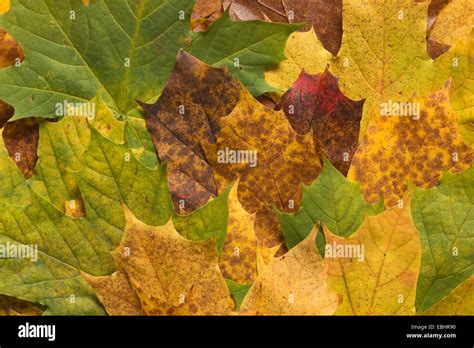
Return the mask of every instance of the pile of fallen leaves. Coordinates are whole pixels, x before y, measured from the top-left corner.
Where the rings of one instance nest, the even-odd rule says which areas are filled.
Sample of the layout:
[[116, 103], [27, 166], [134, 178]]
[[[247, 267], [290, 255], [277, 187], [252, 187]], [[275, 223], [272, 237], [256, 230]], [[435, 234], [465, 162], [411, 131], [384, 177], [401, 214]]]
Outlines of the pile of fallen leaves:
[[131, 0], [0, 0], [0, 38], [0, 313], [7, 315], [321, 315], [474, 314], [474, 30], [474, 3], [470, 0], [232, 0]]

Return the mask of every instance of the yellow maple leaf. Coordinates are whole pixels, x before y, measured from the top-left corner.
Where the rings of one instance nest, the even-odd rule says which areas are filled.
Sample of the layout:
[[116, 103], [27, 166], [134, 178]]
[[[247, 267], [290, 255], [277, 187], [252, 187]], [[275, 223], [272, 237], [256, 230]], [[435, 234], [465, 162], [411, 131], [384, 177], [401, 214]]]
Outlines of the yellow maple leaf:
[[327, 266], [317, 251], [315, 241], [317, 232], [315, 228], [307, 238], [284, 255], [273, 259], [264, 269], [248, 292], [241, 306], [241, 313], [248, 315], [333, 315], [341, 299], [327, 285]]
[[[282, 211], [291, 212], [298, 208], [301, 200], [301, 183], [310, 184], [317, 176], [321, 169], [321, 164], [315, 148], [311, 134], [299, 135], [293, 130], [288, 120], [283, 112], [270, 110], [253, 98], [241, 85], [241, 95], [239, 101], [231, 113], [227, 116], [221, 118], [221, 130], [217, 137], [216, 150], [219, 155], [216, 161], [225, 162], [225, 168], [235, 177], [240, 177], [238, 192], [239, 200], [246, 211], [257, 214], [255, 229], [258, 241], [265, 247], [272, 247], [282, 242], [282, 235], [278, 220], [272, 209], [273, 205]], [[233, 161], [230, 156], [242, 151], [248, 158], [252, 155], [252, 160], [240, 161]]]
[[185, 239], [175, 230], [171, 220], [164, 226], [154, 227], [148, 226], [136, 219], [130, 211], [124, 207], [127, 222], [124, 236], [120, 245], [113, 253], [117, 265], [118, 271], [110, 276], [100, 277], [84, 275], [96, 292], [108, 313], [112, 315], [187, 315], [225, 314], [233, 310], [234, 305], [217, 262], [217, 247], [216, 240], [197, 242]]
[[385, 199], [385, 206], [390, 207], [396, 205], [406, 192], [408, 181], [420, 187], [430, 188], [438, 182], [443, 170], [448, 170], [454, 173], [467, 169], [472, 163], [474, 151], [462, 142], [459, 132], [457, 117], [452, 110], [449, 99], [449, 84], [446, 84], [442, 89], [426, 97], [416, 97], [403, 107], [419, 111], [405, 115], [381, 115], [381, 110], [374, 110], [366, 133], [355, 154], [347, 178], [361, 183], [365, 199], [372, 204], [378, 201], [382, 192]]
[[331, 288], [343, 296], [343, 301], [335, 315], [402, 315], [415, 314], [415, 298], [416, 284], [420, 266], [420, 239], [411, 219], [410, 208], [407, 200], [403, 208], [392, 208], [377, 216], [367, 216], [358, 231], [348, 238], [338, 237], [325, 228], [326, 242], [325, 261], [328, 267]]
[[269, 70], [265, 74], [265, 79], [271, 85], [280, 89], [281, 93], [287, 91], [290, 87], [298, 78], [302, 70], [310, 74], [315, 74], [324, 72], [332, 56], [330, 52], [326, 50], [317, 38], [313, 28], [306, 32], [295, 32], [290, 35], [285, 46], [285, 53], [286, 59], [274, 68]]

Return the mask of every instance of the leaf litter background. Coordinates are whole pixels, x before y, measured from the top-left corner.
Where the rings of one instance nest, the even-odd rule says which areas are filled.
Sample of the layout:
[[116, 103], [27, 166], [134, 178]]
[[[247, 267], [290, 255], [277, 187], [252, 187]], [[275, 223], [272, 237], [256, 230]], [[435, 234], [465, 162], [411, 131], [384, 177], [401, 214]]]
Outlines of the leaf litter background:
[[[313, 0], [205, 1], [121, 0], [1, 0], [0, 5], [0, 116], [2, 131], [0, 151], [0, 242], [4, 245], [38, 245], [38, 259], [0, 258], [0, 312], [4, 315], [396, 315], [474, 314], [474, 172], [472, 168], [474, 136], [474, 30], [474, 6], [470, 0]], [[389, 100], [420, 103], [420, 119], [380, 116], [380, 104]], [[55, 104], [66, 102], [95, 102], [96, 118], [55, 116]], [[258, 165], [218, 163], [217, 152], [224, 149], [257, 150]], [[325, 256], [325, 245], [364, 245], [364, 259]]]

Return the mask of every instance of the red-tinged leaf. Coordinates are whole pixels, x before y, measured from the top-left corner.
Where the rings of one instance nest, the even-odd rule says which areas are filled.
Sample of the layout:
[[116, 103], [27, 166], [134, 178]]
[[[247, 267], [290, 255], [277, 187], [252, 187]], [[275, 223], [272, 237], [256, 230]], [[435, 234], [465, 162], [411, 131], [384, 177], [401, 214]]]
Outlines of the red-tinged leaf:
[[354, 101], [346, 97], [339, 89], [337, 80], [330, 72], [314, 75], [308, 74], [303, 71], [298, 79], [282, 98], [279, 104], [280, 108], [284, 110], [294, 130], [301, 134], [306, 134], [312, 130], [315, 146], [320, 155], [327, 157], [342, 174], [346, 175], [357, 147], [360, 125], [364, 101]]

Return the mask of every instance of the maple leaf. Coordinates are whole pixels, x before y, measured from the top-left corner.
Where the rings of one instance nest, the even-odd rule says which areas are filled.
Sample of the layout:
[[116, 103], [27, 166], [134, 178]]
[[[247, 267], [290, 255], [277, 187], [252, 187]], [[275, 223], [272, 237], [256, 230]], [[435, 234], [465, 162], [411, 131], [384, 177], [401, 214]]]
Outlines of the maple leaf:
[[383, 212], [383, 200], [375, 205], [368, 205], [362, 197], [360, 184], [348, 181], [327, 159], [324, 159], [324, 166], [318, 178], [309, 186], [303, 186], [302, 200], [300, 209], [294, 214], [277, 213], [288, 248], [292, 248], [306, 238], [315, 224], [321, 221], [333, 233], [339, 236], [346, 237], [351, 236], [360, 226], [367, 215], [374, 215]]
[[442, 89], [426, 97], [415, 97], [410, 101], [411, 105], [419, 105], [418, 113], [408, 117], [382, 116], [377, 112], [372, 116], [366, 134], [361, 142], [353, 159], [348, 175], [348, 179], [360, 182], [362, 186], [365, 199], [370, 203], [378, 201], [381, 192], [383, 193], [386, 206], [390, 207], [397, 204], [407, 190], [407, 180], [418, 186], [428, 188], [434, 186], [438, 181], [442, 171], [459, 172], [468, 168], [473, 161], [473, 150], [464, 144], [460, 139], [457, 118], [452, 110], [449, 100], [449, 83]]
[[336, 78], [327, 71], [322, 74], [311, 75], [302, 71], [299, 78], [293, 85], [282, 97], [278, 105], [286, 114], [294, 130], [301, 134], [307, 134], [312, 130], [316, 151], [330, 160], [341, 173], [347, 174], [351, 161], [358, 144], [359, 129], [364, 101], [353, 101], [344, 96], [339, 89]]
[[343, 296], [343, 301], [335, 314], [340, 315], [406, 315], [415, 313], [415, 296], [416, 283], [420, 267], [420, 240], [411, 218], [410, 213], [409, 198], [402, 208], [394, 207], [376, 216], [367, 216], [362, 224], [354, 234], [347, 238], [336, 236], [328, 230], [325, 231], [326, 243], [325, 261], [328, 266], [329, 278], [332, 289]]
[[416, 296], [416, 304], [417, 312], [423, 313], [446, 296], [460, 284], [474, 274], [474, 252], [473, 237], [474, 231], [473, 206], [474, 168], [471, 167], [468, 171], [454, 175], [445, 171], [438, 187], [429, 190], [415, 189], [412, 204], [412, 214], [415, 225], [420, 234], [422, 250], [421, 269], [418, 281]]
[[113, 254], [119, 271], [110, 276], [104, 277], [94, 277], [86, 276], [87, 280], [94, 288], [109, 314], [116, 315], [187, 315], [224, 314], [230, 312], [234, 306], [229, 294], [226, 283], [219, 269], [217, 262], [217, 249], [215, 240], [197, 242], [184, 239], [175, 229], [171, 221], [161, 227], [152, 227], [144, 224], [135, 218], [125, 206], [125, 214], [127, 218], [127, 224], [123, 240]]
[[327, 285], [327, 267], [316, 249], [315, 242], [317, 230], [315, 229], [305, 240], [281, 257], [273, 259], [258, 277], [246, 295], [240, 307], [242, 314], [249, 315], [333, 315], [339, 303], [339, 298]]
[[342, 0], [327, 1], [321, 0], [306, 1], [304, 0], [260, 0], [256, 1], [236, 0], [223, 0], [224, 6], [229, 8], [231, 16], [234, 20], [269, 20], [273, 22], [292, 23], [296, 23], [307, 22], [304, 30], [308, 30], [313, 27], [317, 36], [327, 50], [336, 55], [341, 45], [342, 29]]
[[316, 74], [324, 72], [328, 64], [332, 57], [331, 53], [323, 47], [319, 40], [315, 39], [314, 28], [307, 32], [296, 32], [291, 34], [288, 39], [285, 48], [285, 55], [287, 59], [278, 64], [278, 65], [267, 70], [265, 74], [265, 78], [268, 83], [278, 88], [277, 94], [281, 94], [287, 91], [298, 78], [302, 70], [311, 74]]
[[440, 301], [422, 314], [427, 315], [474, 315], [474, 276], [471, 276], [470, 278], [462, 283], [456, 288], [447, 296]]
[[240, 90], [237, 83], [226, 70], [209, 66], [184, 52], [180, 52], [170, 78], [158, 101], [154, 105], [141, 104], [145, 112], [147, 125], [151, 135], [160, 160], [169, 162], [169, 183], [176, 209], [184, 212], [191, 211], [208, 201], [211, 196], [218, 193], [218, 186], [214, 178], [213, 170], [206, 155], [206, 150], [216, 142], [216, 134], [220, 129], [219, 118], [231, 112], [237, 103], [240, 96]]
[[230, 114], [221, 118], [221, 130], [218, 134], [216, 145], [217, 153], [224, 157], [228, 150], [241, 150], [253, 152], [256, 156], [254, 166], [248, 163], [227, 163], [226, 168], [234, 175], [240, 177], [238, 196], [243, 208], [251, 213], [257, 212], [255, 228], [259, 240], [265, 248], [281, 243], [281, 235], [277, 218], [272, 210], [273, 205], [279, 209], [288, 212], [299, 207], [301, 196], [301, 183], [309, 184], [320, 172], [321, 166], [310, 135], [298, 135], [291, 127], [283, 112], [272, 111], [266, 108], [242, 89], [241, 99]]

